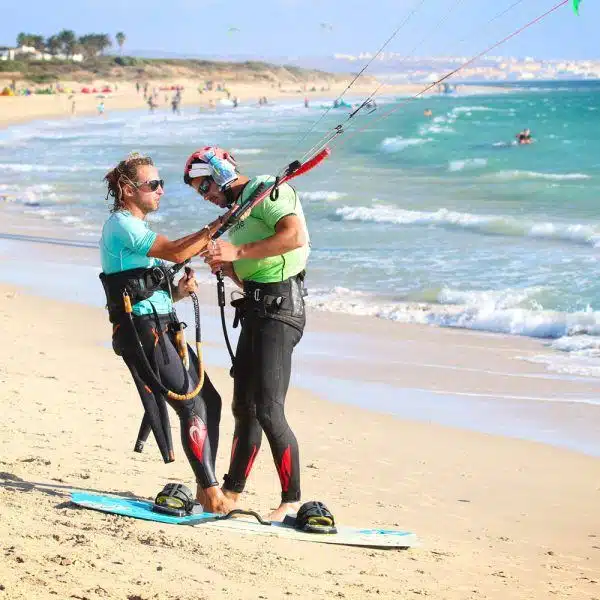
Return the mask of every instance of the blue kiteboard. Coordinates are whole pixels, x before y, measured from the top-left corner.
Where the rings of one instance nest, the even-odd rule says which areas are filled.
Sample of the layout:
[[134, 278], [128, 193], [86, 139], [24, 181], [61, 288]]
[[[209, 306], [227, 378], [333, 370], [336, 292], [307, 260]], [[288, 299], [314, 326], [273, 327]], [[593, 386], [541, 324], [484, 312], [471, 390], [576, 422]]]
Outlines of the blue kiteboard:
[[309, 533], [297, 530], [294, 526], [287, 523], [274, 521], [262, 524], [252, 517], [225, 519], [219, 514], [200, 512], [188, 516], [178, 517], [152, 511], [153, 503], [147, 500], [73, 491], [71, 491], [71, 501], [78, 506], [107, 513], [168, 524], [177, 524], [231, 530], [244, 534], [267, 535], [320, 543], [387, 548], [406, 548], [418, 545], [416, 535], [407, 531], [392, 529], [374, 529], [337, 526], [337, 533], [331, 534]]

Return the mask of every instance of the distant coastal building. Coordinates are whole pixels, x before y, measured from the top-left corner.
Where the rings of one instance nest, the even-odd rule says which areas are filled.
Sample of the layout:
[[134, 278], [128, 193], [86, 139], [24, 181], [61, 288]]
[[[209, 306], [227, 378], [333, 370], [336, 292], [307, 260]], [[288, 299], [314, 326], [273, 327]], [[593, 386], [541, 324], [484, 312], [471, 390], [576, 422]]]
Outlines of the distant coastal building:
[[14, 60], [15, 54], [15, 48], [4, 46], [0, 46], [0, 60], [6, 61], [9, 60]]
[[[407, 57], [402, 54], [390, 52], [377, 55], [377, 62], [373, 69], [376, 76], [392, 81], [422, 83], [433, 83], [445, 74], [464, 64], [456, 78], [461, 81], [522, 81], [568, 79], [600, 79], [600, 60], [583, 60], [539, 59], [529, 56], [522, 57], [494, 55], [479, 59], [476, 63], [471, 63], [469, 57], [449, 56], [426, 57], [420, 56]], [[355, 63], [371, 59], [375, 55], [368, 53], [362, 53], [355, 55], [336, 53], [317, 67], [336, 72], [355, 69]]]
[[31, 60], [37, 60], [50, 61], [55, 59], [60, 60], [69, 60], [75, 62], [83, 62], [83, 54], [75, 54], [67, 56], [67, 55], [59, 53], [54, 55], [49, 53], [40, 51], [32, 46], [25, 46], [17, 47], [0, 46], [0, 60], [6, 61], [9, 60], [17, 60], [20, 58], [27, 58]]

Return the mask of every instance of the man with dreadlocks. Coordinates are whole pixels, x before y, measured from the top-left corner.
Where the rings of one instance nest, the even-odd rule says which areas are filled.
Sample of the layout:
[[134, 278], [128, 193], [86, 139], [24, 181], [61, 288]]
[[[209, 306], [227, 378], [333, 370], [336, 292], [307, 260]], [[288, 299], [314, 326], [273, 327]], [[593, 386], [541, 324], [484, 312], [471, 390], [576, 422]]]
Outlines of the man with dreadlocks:
[[[165, 186], [151, 158], [133, 153], [105, 175], [109, 194], [114, 200], [110, 216], [103, 227], [100, 248], [103, 273], [101, 277], [105, 288], [110, 319], [113, 324], [113, 348], [122, 357], [130, 371], [145, 407], [149, 395], [161, 396], [152, 385], [153, 377], [170, 390], [182, 395], [189, 394], [200, 384], [198, 358], [190, 350], [187, 368], [178, 350], [175, 325], [180, 326], [172, 304], [198, 289], [193, 271], [189, 268], [176, 285], [171, 281], [161, 259], [181, 263], [204, 250], [220, 224], [219, 219], [197, 232], [173, 241], [149, 228], [146, 217], [158, 209]], [[215, 460], [218, 446], [221, 398], [209, 379], [205, 376], [202, 388], [194, 397], [185, 400], [160, 399], [166, 416], [165, 400], [176, 412], [180, 420], [182, 445], [197, 480], [197, 499], [209, 512], [228, 513], [234, 504], [219, 488], [215, 472]], [[131, 320], [123, 308], [123, 292], [126, 288], [131, 294]], [[165, 433], [170, 436], [168, 425]]]
[[[304, 271], [309, 252], [309, 239], [301, 204], [294, 189], [287, 184], [279, 185], [277, 198], [266, 199], [252, 209], [247, 217], [229, 229], [229, 241], [218, 240], [211, 243], [202, 253], [213, 272], [222, 271], [244, 289], [244, 299], [237, 307], [242, 324], [233, 366], [234, 380], [233, 412], [235, 427], [229, 470], [225, 476], [223, 489], [227, 497], [236, 501], [243, 490], [261, 444], [262, 432], [266, 434], [281, 484], [281, 505], [269, 516], [273, 520], [282, 520], [286, 514], [296, 512], [300, 505], [300, 470], [298, 442], [286, 418], [284, 406], [290, 378], [293, 349], [302, 337], [305, 324], [304, 299]], [[261, 183], [271, 184], [275, 178], [268, 176], [249, 178], [238, 172], [235, 160], [229, 152], [215, 147], [206, 147], [190, 155], [184, 170], [184, 181], [206, 200], [222, 209], [247, 202]]]

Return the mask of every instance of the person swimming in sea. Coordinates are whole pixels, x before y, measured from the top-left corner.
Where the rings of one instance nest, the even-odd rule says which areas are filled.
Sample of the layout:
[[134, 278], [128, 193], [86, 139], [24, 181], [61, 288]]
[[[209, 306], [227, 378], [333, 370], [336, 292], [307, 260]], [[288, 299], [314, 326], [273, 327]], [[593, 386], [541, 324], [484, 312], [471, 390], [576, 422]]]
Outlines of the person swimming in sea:
[[527, 128], [525, 129], [515, 136], [519, 144], [529, 144], [533, 143], [533, 139], [531, 135], [530, 129]]

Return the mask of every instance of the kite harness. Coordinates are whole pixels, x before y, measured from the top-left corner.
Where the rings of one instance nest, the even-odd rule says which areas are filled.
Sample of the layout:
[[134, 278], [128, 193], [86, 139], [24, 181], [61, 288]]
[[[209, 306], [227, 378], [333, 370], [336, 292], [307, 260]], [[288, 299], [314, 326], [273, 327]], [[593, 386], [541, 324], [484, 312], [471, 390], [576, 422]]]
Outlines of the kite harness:
[[[145, 411], [134, 448], [135, 452], [142, 452], [145, 442], [152, 430], [165, 463], [174, 461], [167, 407], [162, 395], [174, 400], [187, 400], [194, 397], [202, 388], [204, 381], [199, 303], [196, 294], [190, 294], [194, 307], [199, 382], [195, 389], [186, 394], [179, 394], [166, 388], [159, 379], [144, 353], [142, 344], [133, 321], [132, 307], [135, 303], [148, 298], [157, 290], [167, 290], [170, 295], [174, 276], [191, 261], [188, 259], [169, 268], [155, 267], [148, 269], [135, 269], [109, 275], [101, 274], [100, 278], [105, 290], [110, 321], [118, 328], [124, 323], [133, 330], [137, 354], [144, 364], [150, 379], [148, 385], [154, 393], [150, 395], [152, 400], [142, 398]], [[228, 211], [220, 217], [220, 224], [217, 230], [211, 237], [211, 241], [216, 240], [238, 222], [257, 205], [268, 197], [276, 200], [278, 192], [277, 188], [288, 181], [307, 172], [319, 164], [331, 154], [329, 148], [322, 148], [305, 162], [295, 161], [289, 164], [270, 185], [261, 184], [243, 203], [234, 203]], [[225, 320], [225, 296], [223, 274], [219, 273], [217, 277], [218, 298], [225, 340], [232, 362], [234, 356], [227, 332]], [[178, 341], [178, 352], [185, 366], [188, 359], [184, 332], [185, 324], [177, 322], [173, 325]]]

